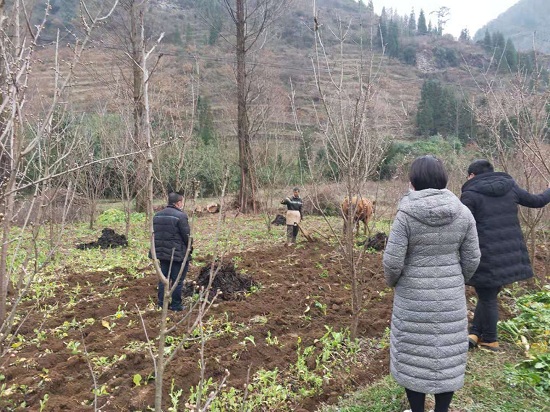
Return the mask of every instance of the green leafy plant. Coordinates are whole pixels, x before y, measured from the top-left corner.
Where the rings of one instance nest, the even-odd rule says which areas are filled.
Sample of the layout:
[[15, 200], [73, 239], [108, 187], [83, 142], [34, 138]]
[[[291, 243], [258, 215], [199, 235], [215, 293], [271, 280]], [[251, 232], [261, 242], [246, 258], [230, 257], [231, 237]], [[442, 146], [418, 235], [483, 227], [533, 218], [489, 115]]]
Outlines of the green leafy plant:
[[315, 308], [319, 309], [323, 314], [325, 317], [327, 313], [327, 304], [323, 303], [320, 302], [316, 300], [313, 304]]
[[81, 353], [79, 347], [81, 344], [81, 342], [71, 340], [67, 343], [66, 344], [67, 350], [68, 348], [71, 352], [71, 354], [75, 355]]
[[247, 342], [253, 343], [251, 344], [254, 346], [256, 346], [255, 340], [254, 336], [250, 335], [245, 337], [244, 338], [243, 342], [240, 343], [245, 346], [246, 346]]
[[104, 396], [109, 395], [107, 385], [104, 384], [97, 388], [94, 388], [92, 391], [93, 394], [97, 396]]
[[141, 386], [142, 378], [143, 377], [139, 374], [134, 374], [133, 378], [133, 382], [135, 386]]
[[[126, 215], [124, 211], [117, 209], [112, 208], [106, 210], [98, 216], [97, 221], [98, 224], [103, 225], [124, 224], [126, 220]], [[130, 216], [130, 223], [139, 223], [145, 221], [145, 213], [132, 213]]]
[[45, 408], [48, 400], [49, 400], [49, 395], [46, 393], [43, 398], [39, 401], [40, 405], [40, 409], [39, 410], [40, 412], [44, 411]]
[[172, 404], [168, 409], [169, 412], [177, 412], [181, 410], [179, 407], [179, 402], [181, 397], [183, 393], [183, 389], [181, 389], [175, 390], [175, 382], [173, 378], [172, 380], [169, 395], [170, 396], [171, 404]]
[[499, 331], [503, 340], [507, 340], [517, 344], [525, 349], [526, 359], [506, 369], [511, 382], [518, 384], [525, 384], [533, 388], [537, 391], [548, 392], [550, 388], [550, 356], [549, 352], [550, 344], [550, 286], [546, 285], [544, 290], [534, 294], [523, 295], [516, 300], [516, 307], [519, 315], [514, 318], [499, 323]]
[[277, 336], [272, 337], [271, 335], [271, 331], [269, 331], [268, 330], [266, 339], [265, 339], [267, 344], [271, 346], [277, 346], [279, 345], [279, 341], [277, 337]]

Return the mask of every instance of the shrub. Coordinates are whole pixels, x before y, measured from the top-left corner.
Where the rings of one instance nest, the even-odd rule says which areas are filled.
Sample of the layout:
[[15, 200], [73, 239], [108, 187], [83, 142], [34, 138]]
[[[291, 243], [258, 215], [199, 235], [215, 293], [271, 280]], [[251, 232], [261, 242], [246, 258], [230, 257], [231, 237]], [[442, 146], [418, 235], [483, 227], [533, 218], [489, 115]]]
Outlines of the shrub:
[[416, 62], [417, 46], [412, 44], [411, 45], [407, 45], [403, 50], [402, 55], [402, 60], [405, 64], [412, 65], [416, 65]]
[[[97, 219], [98, 224], [107, 226], [109, 225], [125, 223], [126, 219], [126, 214], [122, 210], [111, 208], [113, 209], [108, 209], [99, 215]], [[145, 213], [132, 213], [130, 217], [131, 223], [137, 223], [145, 221]]]
[[324, 214], [330, 216], [336, 216], [340, 215], [340, 204], [342, 200], [335, 192], [333, 187], [322, 187], [317, 193], [314, 200], [310, 198], [304, 199], [303, 206], [303, 210], [305, 214], [314, 215], [320, 215]]

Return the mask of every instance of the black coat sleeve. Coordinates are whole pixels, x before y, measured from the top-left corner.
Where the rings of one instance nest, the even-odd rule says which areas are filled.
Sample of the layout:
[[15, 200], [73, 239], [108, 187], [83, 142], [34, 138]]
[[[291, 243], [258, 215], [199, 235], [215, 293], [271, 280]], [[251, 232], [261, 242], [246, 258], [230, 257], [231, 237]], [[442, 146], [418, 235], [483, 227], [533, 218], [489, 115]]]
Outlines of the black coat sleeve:
[[178, 225], [181, 236], [186, 248], [189, 246], [190, 228], [187, 215], [184, 214], [179, 220]]
[[460, 199], [464, 205], [468, 207], [473, 215], [476, 216], [476, 207], [475, 196], [472, 192], [466, 191], [461, 194], [461, 198]]
[[550, 201], [550, 189], [548, 189], [544, 192], [537, 195], [531, 194], [523, 189], [516, 186], [515, 191], [518, 197], [518, 204], [526, 207], [533, 208], [541, 208], [547, 205]]

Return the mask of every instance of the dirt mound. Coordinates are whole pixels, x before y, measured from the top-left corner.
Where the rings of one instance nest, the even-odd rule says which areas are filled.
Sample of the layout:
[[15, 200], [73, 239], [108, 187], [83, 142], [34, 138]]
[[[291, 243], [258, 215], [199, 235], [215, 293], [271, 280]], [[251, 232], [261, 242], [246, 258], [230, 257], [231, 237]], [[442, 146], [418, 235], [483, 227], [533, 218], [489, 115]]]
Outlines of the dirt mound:
[[108, 228], [104, 228], [101, 235], [98, 240], [94, 242], [78, 244], [76, 248], [81, 250], [93, 248], [98, 248], [105, 249], [117, 247], [124, 247], [128, 246], [128, 242], [125, 235], [120, 235], [116, 233], [113, 229]]
[[368, 238], [366, 242], [364, 244], [365, 248], [370, 248], [374, 249], [378, 251], [384, 250], [387, 242], [387, 236], [385, 233], [379, 232], [372, 237]]
[[279, 214], [277, 214], [273, 221], [272, 220], [271, 224], [280, 226], [285, 225], [286, 225], [286, 219], [283, 215]]
[[214, 265], [211, 263], [201, 269], [196, 283], [200, 287], [207, 287], [209, 284], [211, 269], [215, 275], [212, 285], [210, 296], [214, 297], [219, 290], [221, 293], [218, 298], [226, 301], [233, 300], [238, 300], [242, 299], [245, 292], [249, 292], [253, 286], [258, 284], [252, 279], [238, 274], [233, 263], [223, 263], [215, 262]]

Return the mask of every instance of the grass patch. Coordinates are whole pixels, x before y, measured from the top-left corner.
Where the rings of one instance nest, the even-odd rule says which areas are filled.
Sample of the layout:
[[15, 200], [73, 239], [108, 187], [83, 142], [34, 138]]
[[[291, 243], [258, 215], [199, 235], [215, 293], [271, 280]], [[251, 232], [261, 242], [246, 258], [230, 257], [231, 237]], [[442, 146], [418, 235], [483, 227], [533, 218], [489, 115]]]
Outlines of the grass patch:
[[322, 411], [327, 412], [378, 412], [403, 411], [408, 405], [403, 387], [399, 386], [389, 375], [381, 380], [370, 386], [367, 389], [358, 391], [343, 398], [337, 406], [331, 406], [323, 408]]
[[[550, 411], [550, 393], [538, 393], [529, 388], [516, 386], [509, 381], [505, 372], [507, 366], [520, 362], [523, 358], [523, 354], [518, 347], [511, 345], [504, 345], [504, 352], [498, 354], [477, 350], [469, 353], [465, 385], [460, 391], [456, 392], [451, 405], [450, 411], [455, 412], [533, 412]], [[404, 390], [388, 375], [383, 379], [365, 389], [358, 391], [343, 398], [338, 405], [323, 407], [322, 412], [401, 412], [409, 407]], [[433, 409], [433, 397], [428, 396], [426, 406]]]

